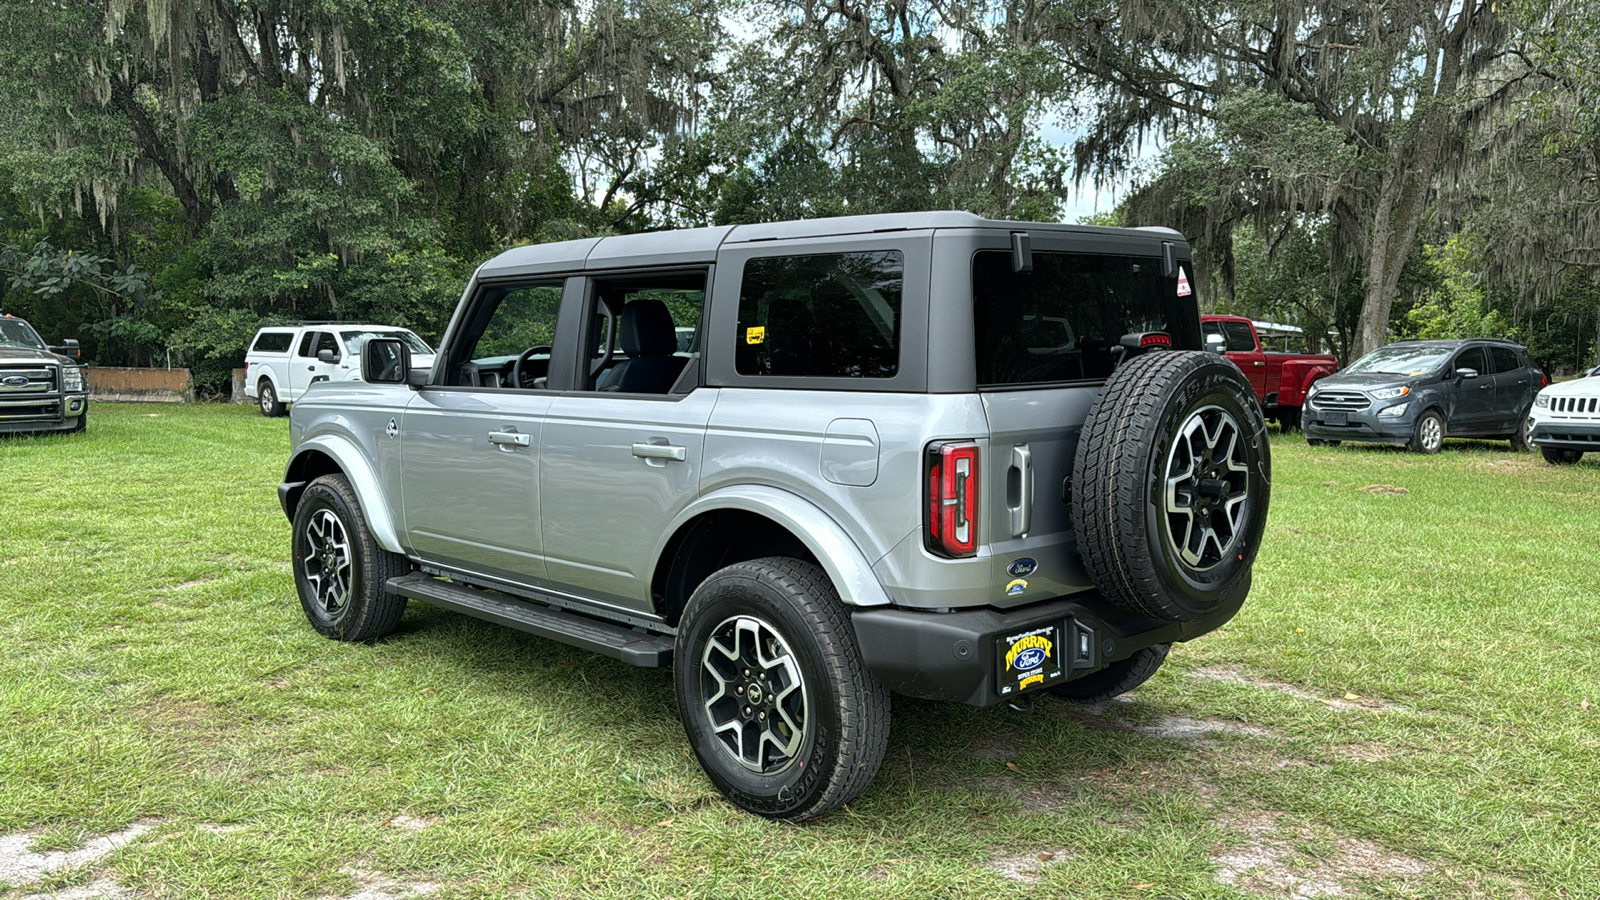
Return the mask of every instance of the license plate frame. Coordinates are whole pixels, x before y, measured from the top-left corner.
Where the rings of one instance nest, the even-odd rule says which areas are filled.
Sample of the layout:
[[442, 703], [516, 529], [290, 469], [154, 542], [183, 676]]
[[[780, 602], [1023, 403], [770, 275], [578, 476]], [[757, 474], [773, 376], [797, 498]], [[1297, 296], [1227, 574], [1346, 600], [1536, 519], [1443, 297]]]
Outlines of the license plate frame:
[[1348, 424], [1348, 413], [1345, 411], [1330, 411], [1321, 414], [1322, 424], [1329, 425], [1343, 426]]
[[1065, 654], [1069, 648], [1063, 645], [1064, 622], [1051, 622], [1000, 635], [995, 638], [996, 689], [999, 696], [1010, 696], [1032, 689], [1046, 687], [1066, 680], [1068, 671]]

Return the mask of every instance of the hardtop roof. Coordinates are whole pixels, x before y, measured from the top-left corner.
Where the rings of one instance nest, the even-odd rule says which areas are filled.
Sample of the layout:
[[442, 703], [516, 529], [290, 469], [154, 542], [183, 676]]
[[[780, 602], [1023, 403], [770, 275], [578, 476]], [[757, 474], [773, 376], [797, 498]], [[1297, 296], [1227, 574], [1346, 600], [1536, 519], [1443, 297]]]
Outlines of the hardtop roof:
[[929, 211], [805, 219], [781, 222], [680, 229], [527, 245], [508, 250], [487, 261], [478, 269], [478, 277], [555, 273], [583, 269], [595, 270], [637, 265], [668, 265], [712, 262], [722, 244], [900, 231], [940, 229], [987, 229], [1071, 232], [1090, 234], [1128, 234], [1184, 240], [1180, 232], [1164, 227], [1117, 228], [1101, 226], [988, 219], [966, 211]]

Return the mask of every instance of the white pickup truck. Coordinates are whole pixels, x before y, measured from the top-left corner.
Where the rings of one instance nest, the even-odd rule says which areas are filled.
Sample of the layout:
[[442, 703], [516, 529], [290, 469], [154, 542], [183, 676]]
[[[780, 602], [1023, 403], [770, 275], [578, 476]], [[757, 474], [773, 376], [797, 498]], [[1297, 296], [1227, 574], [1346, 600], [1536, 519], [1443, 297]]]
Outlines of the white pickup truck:
[[257, 402], [263, 416], [278, 417], [313, 384], [322, 381], [361, 381], [360, 353], [367, 338], [378, 336], [402, 340], [407, 344], [414, 368], [431, 368], [434, 350], [411, 330], [400, 327], [350, 322], [298, 322], [263, 327], [258, 332], [246, 354], [245, 395]]

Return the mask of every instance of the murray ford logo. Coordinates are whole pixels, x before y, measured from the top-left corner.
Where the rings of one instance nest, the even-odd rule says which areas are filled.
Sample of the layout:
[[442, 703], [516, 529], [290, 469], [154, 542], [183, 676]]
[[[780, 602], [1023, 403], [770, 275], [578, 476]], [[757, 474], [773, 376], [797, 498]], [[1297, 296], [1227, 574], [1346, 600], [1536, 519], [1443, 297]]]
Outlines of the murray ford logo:
[[9, 387], [22, 387], [27, 386], [30, 382], [30, 378], [24, 375], [10, 375], [0, 379], [0, 384]]

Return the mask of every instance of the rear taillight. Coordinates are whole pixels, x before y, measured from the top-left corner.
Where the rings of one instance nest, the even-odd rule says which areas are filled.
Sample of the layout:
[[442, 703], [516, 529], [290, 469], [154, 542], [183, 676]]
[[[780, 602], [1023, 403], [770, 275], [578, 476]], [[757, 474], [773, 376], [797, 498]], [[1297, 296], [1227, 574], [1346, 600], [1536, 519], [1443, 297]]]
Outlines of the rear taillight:
[[928, 448], [925, 506], [927, 545], [932, 552], [951, 557], [975, 556], [978, 541], [979, 499], [979, 445], [969, 442], [951, 442], [932, 445]]

